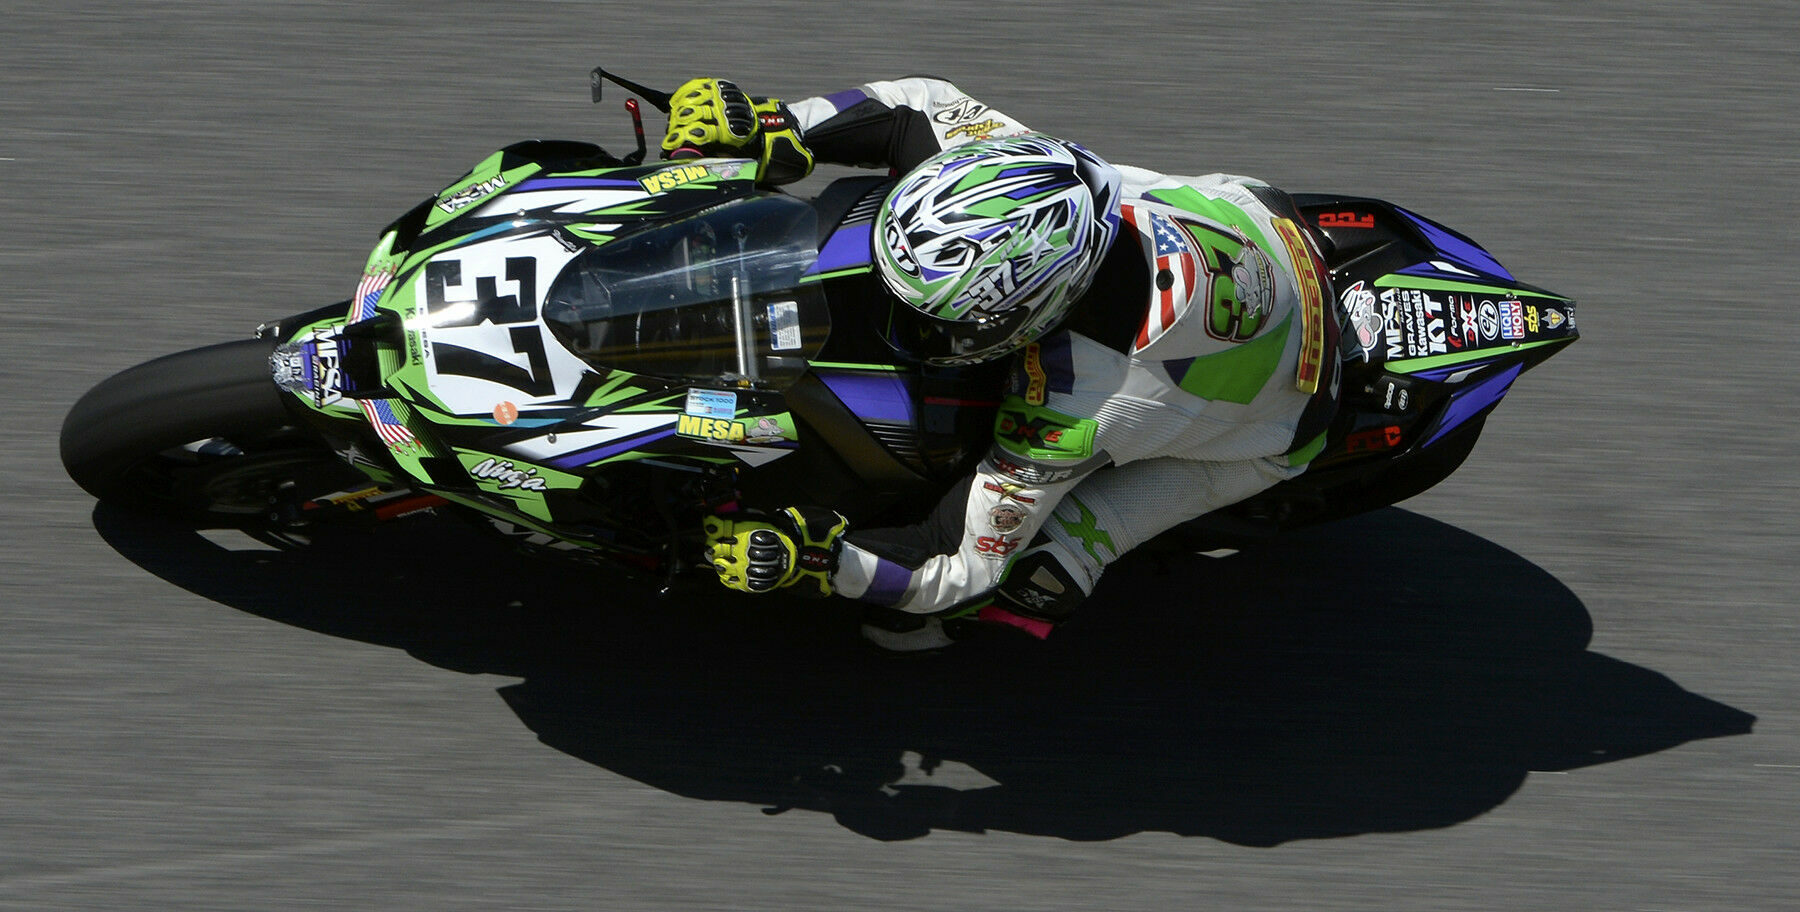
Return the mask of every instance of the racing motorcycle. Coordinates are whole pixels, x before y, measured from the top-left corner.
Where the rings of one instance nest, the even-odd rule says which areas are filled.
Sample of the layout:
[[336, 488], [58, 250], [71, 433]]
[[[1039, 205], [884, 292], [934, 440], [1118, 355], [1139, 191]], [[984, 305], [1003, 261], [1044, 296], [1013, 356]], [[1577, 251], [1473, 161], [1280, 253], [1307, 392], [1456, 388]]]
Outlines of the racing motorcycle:
[[[647, 162], [638, 100], [627, 100], [638, 147], [620, 159], [587, 142], [525, 141], [502, 149], [383, 229], [351, 299], [259, 326], [254, 337], [163, 357], [104, 380], [76, 403], [62, 427], [61, 454], [70, 477], [95, 496], [212, 525], [281, 532], [328, 522], [380, 522], [421, 512], [463, 512], [523, 542], [670, 580], [699, 562], [701, 517], [724, 510], [810, 503], [832, 505], [859, 527], [918, 521], [990, 446], [1006, 367], [936, 368], [902, 359], [883, 342], [884, 293], [873, 271], [871, 226], [893, 178], [865, 175], [833, 181], [810, 201], [758, 186], [756, 161], [714, 158]], [[1341, 398], [1306, 473], [1172, 532], [1192, 548], [1242, 547], [1291, 529], [1390, 505], [1430, 488], [1458, 467], [1516, 377], [1577, 339], [1574, 301], [1520, 281], [1467, 236], [1389, 202], [1351, 196], [1296, 194], [1284, 200], [1324, 257], [1341, 322]], [[610, 80], [667, 112], [668, 96], [595, 68], [592, 97]]]

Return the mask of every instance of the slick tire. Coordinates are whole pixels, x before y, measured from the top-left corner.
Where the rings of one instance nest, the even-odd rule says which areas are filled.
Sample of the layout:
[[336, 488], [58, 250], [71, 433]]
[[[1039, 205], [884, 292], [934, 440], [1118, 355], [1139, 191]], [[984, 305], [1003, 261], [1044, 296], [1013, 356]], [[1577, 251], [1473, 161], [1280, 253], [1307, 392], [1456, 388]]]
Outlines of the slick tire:
[[102, 500], [188, 519], [212, 518], [236, 525], [265, 520], [272, 494], [286, 479], [335, 461], [323, 441], [300, 427], [271, 378], [268, 360], [273, 342], [251, 339], [182, 352], [133, 367], [101, 382], [78, 400], [64, 421], [60, 438], [61, 458], [70, 477], [87, 492]]

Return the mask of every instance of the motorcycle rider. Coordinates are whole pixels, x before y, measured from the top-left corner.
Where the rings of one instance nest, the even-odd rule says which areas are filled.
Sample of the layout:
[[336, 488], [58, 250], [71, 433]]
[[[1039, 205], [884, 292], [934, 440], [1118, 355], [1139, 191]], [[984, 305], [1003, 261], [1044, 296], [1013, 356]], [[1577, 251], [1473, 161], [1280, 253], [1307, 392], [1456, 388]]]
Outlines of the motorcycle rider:
[[1104, 161], [1080, 145], [1038, 133], [940, 79], [910, 76], [791, 103], [748, 96], [725, 79], [692, 79], [674, 93], [663, 155], [732, 154], [759, 159], [765, 181], [803, 178], [817, 162], [890, 167], [899, 177], [877, 216], [873, 233], [875, 268], [892, 294], [889, 343], [927, 364], [966, 364], [1014, 358], [990, 453], [923, 524], [903, 529], [851, 531], [838, 513], [809, 506], [707, 519], [708, 554], [723, 583], [732, 589], [845, 595], [868, 603], [862, 631], [872, 643], [897, 652], [950, 645], [977, 619], [1045, 636], [1092, 592], [1106, 565], [1175, 524], [1234, 503], [1300, 473], [1321, 448], [1336, 399], [1337, 325], [1325, 266], [1288, 196], [1256, 180], [1233, 176], [1174, 177]]

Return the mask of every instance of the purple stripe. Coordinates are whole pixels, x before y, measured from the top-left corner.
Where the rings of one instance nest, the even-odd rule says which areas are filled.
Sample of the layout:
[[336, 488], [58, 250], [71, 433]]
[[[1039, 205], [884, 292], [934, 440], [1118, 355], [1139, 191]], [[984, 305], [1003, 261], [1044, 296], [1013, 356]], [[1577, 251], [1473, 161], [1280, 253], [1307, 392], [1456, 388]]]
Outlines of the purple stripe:
[[867, 94], [860, 89], [851, 89], [824, 96], [823, 100], [831, 104], [836, 112], [840, 113], [868, 98]]
[[1460, 265], [1466, 266], [1488, 275], [1496, 276], [1512, 281], [1517, 281], [1500, 263], [1484, 250], [1467, 240], [1452, 234], [1447, 230], [1407, 210], [1395, 207], [1396, 211], [1405, 217], [1421, 230], [1427, 241], [1448, 259]]
[[1493, 363], [1493, 359], [1479, 361], [1460, 363], [1428, 370], [1414, 372], [1410, 376], [1421, 378], [1433, 381], [1441, 381], [1456, 373], [1487, 366]]
[[572, 468], [601, 460], [675, 434], [675, 429], [672, 425], [663, 428], [643, 433], [635, 436], [562, 455], [544, 463], [558, 469]]
[[915, 418], [911, 392], [900, 377], [889, 374], [838, 373], [822, 369], [817, 374], [833, 393], [861, 419], [912, 424]]
[[808, 275], [867, 265], [872, 262], [872, 225], [866, 224], [843, 227], [834, 232], [827, 240], [814, 266], [808, 270]]
[[876, 572], [867, 590], [859, 599], [885, 606], [897, 604], [905, 595], [914, 572], [902, 566], [884, 559], [877, 558]]
[[1511, 384], [1522, 370], [1522, 365], [1514, 365], [1501, 373], [1468, 387], [1461, 388], [1454, 392], [1434, 427], [1434, 431], [1421, 446], [1428, 446], [1484, 409], [1497, 403], [1509, 389]]
[[1058, 332], [1040, 342], [1039, 362], [1046, 374], [1047, 387], [1050, 391], [1068, 394], [1073, 392], [1073, 373], [1071, 339], [1067, 332]]
[[515, 187], [515, 191], [573, 188], [636, 187], [642, 189], [636, 180], [609, 178], [538, 178], [524, 181]]

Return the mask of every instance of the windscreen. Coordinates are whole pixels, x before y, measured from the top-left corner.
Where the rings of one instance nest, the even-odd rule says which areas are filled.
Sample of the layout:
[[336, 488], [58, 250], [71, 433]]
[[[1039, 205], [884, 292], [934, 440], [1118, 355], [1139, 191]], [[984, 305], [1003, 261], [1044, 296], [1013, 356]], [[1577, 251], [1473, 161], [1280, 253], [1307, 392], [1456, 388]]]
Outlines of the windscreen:
[[800, 285], [800, 276], [816, 261], [816, 217], [811, 206], [790, 197], [764, 193], [616, 239], [573, 260], [555, 280], [546, 298], [543, 317], [558, 340], [593, 366], [682, 380], [741, 382], [778, 389], [799, 376], [823, 344], [829, 331], [829, 312], [816, 285]]

